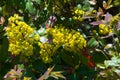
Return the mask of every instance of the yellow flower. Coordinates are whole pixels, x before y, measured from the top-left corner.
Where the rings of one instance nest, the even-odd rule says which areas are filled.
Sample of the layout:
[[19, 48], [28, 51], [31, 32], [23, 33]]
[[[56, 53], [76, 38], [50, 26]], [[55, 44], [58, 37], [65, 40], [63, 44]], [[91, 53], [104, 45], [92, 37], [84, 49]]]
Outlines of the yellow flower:
[[10, 45], [9, 43], [9, 51], [14, 55], [19, 55], [21, 52], [21, 55], [27, 56], [31, 56], [33, 53], [33, 48], [32, 44], [33, 46], [33, 41], [36, 40], [38, 40], [38, 36], [36, 35], [35, 34], [34, 38], [29, 36], [32, 34], [33, 34], [34, 30], [33, 28], [32, 28], [24, 22], [22, 21], [20, 16], [16, 14], [13, 15], [15, 16], [11, 16], [8, 20], [8, 27], [6, 29], [6, 33], [8, 37]]
[[104, 24], [99, 24], [99, 33], [103, 35], [105, 35], [112, 32], [112, 31], [111, 27], [107, 26]]
[[74, 20], [77, 20], [82, 21], [83, 19], [83, 15], [86, 13], [82, 10], [78, 10], [80, 9], [75, 8], [73, 12], [74, 16], [73, 17]]
[[74, 13], [77, 14], [78, 14], [79, 10], [77, 8]]
[[41, 37], [37, 34], [35, 34], [34, 37], [35, 40], [39, 40], [40, 38]]
[[83, 10], [79, 10], [78, 13], [82, 15], [84, 14], [84, 11]]
[[24, 77], [23, 80], [32, 80], [31, 77]]
[[[51, 34], [53, 37], [53, 44], [61, 46], [64, 45], [64, 47], [69, 47], [71, 50], [73, 47], [76, 48], [83, 49], [81, 48], [86, 47], [86, 40], [84, 38], [78, 31], [72, 30], [71, 31], [67, 29], [65, 29], [61, 27], [57, 28], [58, 27], [54, 28], [51, 28], [51, 31], [49, 28], [48, 33]], [[82, 46], [77, 46], [79, 44]]]
[[48, 63], [52, 62], [52, 57], [55, 51], [54, 50], [54, 45], [52, 45], [48, 43], [39, 43], [40, 49], [41, 49], [40, 52], [40, 57], [43, 61], [44, 63]]

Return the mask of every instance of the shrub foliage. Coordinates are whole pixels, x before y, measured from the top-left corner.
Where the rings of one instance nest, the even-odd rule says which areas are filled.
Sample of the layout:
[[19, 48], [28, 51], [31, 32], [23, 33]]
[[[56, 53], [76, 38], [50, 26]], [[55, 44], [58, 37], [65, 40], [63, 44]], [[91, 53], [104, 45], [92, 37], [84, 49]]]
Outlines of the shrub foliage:
[[102, 80], [118, 80], [120, 77], [120, 0], [2, 0], [0, 3], [0, 80], [57, 80], [55, 79], [62, 80]]

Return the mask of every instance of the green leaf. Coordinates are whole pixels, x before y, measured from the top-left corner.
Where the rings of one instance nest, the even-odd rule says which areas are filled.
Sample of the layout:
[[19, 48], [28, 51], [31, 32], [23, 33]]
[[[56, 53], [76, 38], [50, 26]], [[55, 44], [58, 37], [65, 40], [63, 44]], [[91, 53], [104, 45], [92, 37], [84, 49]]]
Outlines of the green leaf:
[[90, 6], [90, 5], [87, 1], [83, 7], [83, 11], [84, 9], [85, 11], [89, 10]]
[[46, 33], [46, 29], [41, 27], [38, 31], [37, 29], [37, 33], [40, 35], [44, 35]]
[[2, 41], [2, 45], [0, 47], [0, 61], [4, 61], [9, 57], [8, 54], [8, 41], [6, 37], [4, 37], [0, 40]]
[[25, 71], [24, 76], [28, 77], [32, 77], [32, 80], [37, 80], [35, 76], [30, 69], [30, 68], [27, 67]]
[[113, 3], [115, 6], [120, 6], [120, 4], [119, 0], [114, 0]]
[[71, 74], [69, 80], [80, 80], [78, 75], [76, 73], [72, 73], [74, 74]]
[[29, 0], [26, 4], [26, 10], [30, 11], [28, 12], [32, 14], [35, 13], [35, 9], [32, 1]]
[[41, 2], [41, 0], [32, 0], [34, 1], [38, 4], [42, 3]]
[[112, 66], [113, 67], [118, 67], [119, 65], [119, 64], [111, 60], [106, 60], [104, 63], [106, 67]]
[[97, 46], [98, 45], [98, 41], [94, 38], [91, 38], [88, 42], [88, 47], [93, 48]]
[[103, 39], [99, 39], [98, 41], [101, 46], [104, 47], [105, 45], [105, 40]]
[[15, 6], [19, 6], [21, 0], [13, 0], [13, 5]]
[[94, 53], [92, 57], [93, 61], [93, 62], [98, 63], [103, 63], [105, 59], [106, 60], [107, 59], [105, 55], [103, 53], [99, 52], [95, 52], [95, 55]]
[[79, 66], [79, 65], [81, 62], [81, 56], [83, 55], [78, 55], [82, 53], [74, 54], [73, 52], [73, 58], [72, 56], [73, 60], [75, 66]]
[[103, 64], [99, 64], [98, 62], [97, 67], [98, 67], [102, 69], [105, 69], [105, 65]]
[[33, 62], [33, 69], [34, 67], [35, 71], [39, 71], [43, 73], [45, 72], [47, 68], [44, 63], [40, 60], [37, 60]]
[[118, 74], [120, 74], [120, 69], [114, 69], [112, 70]]
[[86, 56], [80, 55], [80, 60], [82, 64], [87, 65], [88, 65], [88, 58]]
[[71, 66], [74, 66], [73, 59], [72, 61], [72, 56], [69, 55], [65, 53], [62, 53], [62, 57], [61, 55], [63, 61], [67, 64]]
[[0, 15], [2, 12], [2, 7], [0, 7]]
[[[6, 3], [5, 8], [6, 14], [10, 14], [9, 11], [10, 13], [12, 9], [13, 1], [11, 0], [7, 0]], [[4, 13], [3, 12], [3, 14], [4, 14]]]
[[24, 65], [22, 64], [18, 64], [17, 67], [18, 65], [18, 69], [24, 69]]
[[112, 60], [106, 60], [104, 63], [106, 67], [110, 67], [108, 66], [114, 67], [118, 67], [120, 62], [120, 59], [115, 56], [110, 59]]
[[79, 9], [83, 8], [82, 7], [81, 4], [78, 4], [77, 7]]
[[[80, 66], [78, 70], [77, 69], [77, 73], [80, 74], [78, 75], [85, 78], [81, 80], [91, 80], [93, 79], [93, 77], [97, 74], [97, 70], [96, 72], [93, 68], [90, 68], [86, 66], [82, 65], [84, 66]], [[80, 80], [82, 79], [78, 79]], [[85, 76], [86, 76], [87, 77], [85, 77]], [[73, 80], [74, 80], [74, 79], [73, 78]]]

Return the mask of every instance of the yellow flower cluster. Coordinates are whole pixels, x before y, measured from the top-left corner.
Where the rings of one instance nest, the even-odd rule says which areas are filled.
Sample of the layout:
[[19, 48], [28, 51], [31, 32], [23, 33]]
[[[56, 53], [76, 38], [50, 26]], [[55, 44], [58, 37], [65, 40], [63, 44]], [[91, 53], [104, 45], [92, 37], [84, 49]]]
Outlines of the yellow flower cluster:
[[104, 24], [99, 24], [99, 33], [103, 35], [105, 35], [112, 32], [112, 29], [108, 26], [107, 26]]
[[40, 37], [37, 35], [36, 34], [35, 38], [29, 36], [34, 32], [34, 29], [32, 28], [20, 19], [23, 19], [16, 14], [13, 15], [15, 16], [10, 17], [8, 20], [8, 27], [6, 29], [6, 33], [8, 37], [10, 45], [9, 43], [9, 51], [14, 55], [19, 55], [19, 54], [27, 56], [31, 56], [33, 53], [33, 45], [32, 47], [33, 42], [36, 38], [37, 36]]
[[80, 10], [76, 8], [73, 13], [74, 14], [73, 19], [76, 20], [82, 21], [83, 19], [83, 15], [86, 13], [82, 10]]
[[24, 77], [23, 80], [31, 80], [31, 77]]
[[60, 27], [59, 28], [55, 27], [56, 28], [48, 28], [46, 32], [48, 32], [46, 33], [52, 37], [52, 41], [51, 43], [47, 42], [43, 43], [39, 42], [40, 50], [41, 48], [40, 53], [40, 58], [44, 61], [42, 62], [48, 63], [52, 62], [52, 58], [57, 50], [62, 46], [65, 50], [72, 51], [76, 53], [76, 50], [80, 50], [84, 47], [86, 47], [86, 41], [82, 35], [78, 32], [74, 30], [71, 30]]
[[83, 49], [81, 48], [86, 47], [86, 41], [82, 35], [81, 36], [80, 32], [73, 30], [66, 29], [61, 27], [59, 28], [55, 27], [57, 28], [51, 28], [47, 29], [47, 32], [52, 35], [53, 39], [53, 45], [54, 43], [57, 47], [62, 46], [64, 46], [62, 47], [69, 51], [74, 51], [75, 53], [77, 49]]
[[55, 48], [57, 47], [53, 45], [46, 42], [47, 43], [40, 43], [39, 41], [38, 45], [39, 45], [41, 50], [40, 51], [40, 57], [44, 63], [48, 63], [52, 62], [52, 56], [55, 54], [53, 53], [57, 50]]

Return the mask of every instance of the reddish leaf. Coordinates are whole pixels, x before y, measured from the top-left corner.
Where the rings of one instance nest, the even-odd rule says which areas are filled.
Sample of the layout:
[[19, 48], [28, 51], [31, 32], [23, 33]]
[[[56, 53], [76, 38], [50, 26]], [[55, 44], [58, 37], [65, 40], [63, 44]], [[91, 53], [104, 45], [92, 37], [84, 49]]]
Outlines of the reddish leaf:
[[95, 22], [91, 22], [90, 24], [96, 26], [94, 25], [104, 24], [104, 22], [102, 21], [93, 21]]
[[118, 22], [117, 25], [117, 29], [120, 30], [120, 22]]
[[105, 22], [110, 22], [110, 20], [112, 17], [112, 15], [108, 13], [106, 13], [105, 17], [104, 21], [105, 19]]
[[95, 64], [91, 61], [88, 63], [90, 67], [94, 68], [95, 66]]
[[93, 56], [89, 55], [87, 56], [88, 60], [91, 60], [93, 58], [91, 57]]
[[105, 14], [104, 13], [103, 9], [100, 7], [99, 6], [98, 12], [98, 16], [101, 15]]

